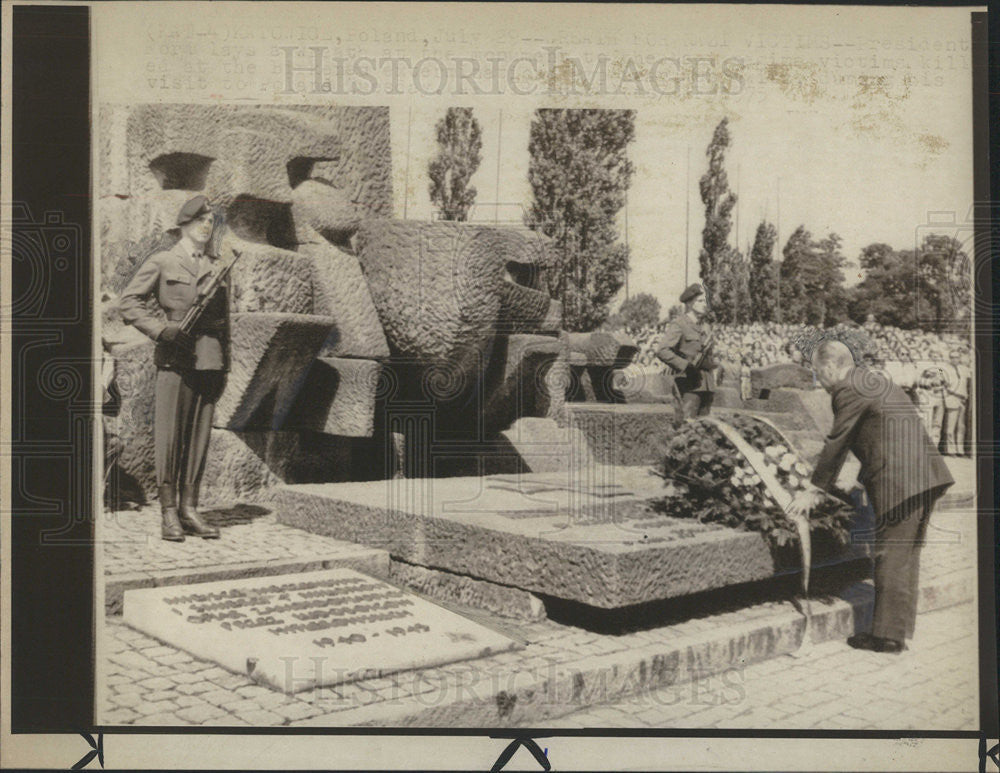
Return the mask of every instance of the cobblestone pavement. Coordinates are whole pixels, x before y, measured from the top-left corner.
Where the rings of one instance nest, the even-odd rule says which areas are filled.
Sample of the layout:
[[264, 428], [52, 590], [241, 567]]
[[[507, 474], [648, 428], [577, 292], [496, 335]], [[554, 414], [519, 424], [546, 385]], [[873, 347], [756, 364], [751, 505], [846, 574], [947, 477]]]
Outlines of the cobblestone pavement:
[[825, 642], [795, 656], [787, 655], [680, 685], [638, 694], [612, 704], [596, 706], [547, 722], [544, 727], [561, 728], [774, 728], [802, 729], [941, 730], [975, 730], [978, 723], [978, 702], [976, 608], [968, 603], [921, 615], [915, 637], [908, 650], [896, 656], [852, 650], [842, 641]]
[[[108, 615], [100, 638], [98, 721], [103, 725], [340, 726], [359, 724], [436, 726], [633, 727], [720, 727], [969, 728], [976, 710], [977, 668], [974, 609], [970, 603], [920, 615], [914, 648], [898, 657], [854, 652], [840, 638], [788, 656], [802, 613], [786, 600], [712, 610], [690, 620], [618, 636], [602, 635], [549, 620], [528, 622], [492, 619], [493, 626], [528, 645], [523, 651], [285, 695], [133, 630], [116, 615]], [[180, 546], [159, 541], [156, 509], [110, 515], [102, 527], [105, 568], [109, 581], [125, 567], [157, 574], [190, 566], [215, 567], [294, 559], [359, 548], [281, 526], [264, 507], [239, 506], [216, 511], [224, 536], [216, 541], [189, 540]], [[969, 598], [975, 563], [975, 513], [953, 509], [934, 516], [921, 563], [921, 579], [932, 608]], [[641, 693], [642, 687], [657, 683], [665, 658], [678, 658], [687, 685]], [[567, 686], [571, 694], [531, 707], [524, 698], [548, 684]], [[846, 602], [814, 601], [813, 614], [837, 608], [850, 614]], [[735, 651], [741, 667], [720, 671], [715, 664]], [[479, 622], [491, 623], [488, 613], [468, 614]], [[968, 586], [969, 593], [955, 597], [954, 589]], [[580, 705], [607, 704], [579, 712]], [[608, 703], [633, 691], [640, 694]], [[516, 707], [511, 695], [522, 696]]]
[[327, 538], [277, 523], [276, 516], [270, 508], [261, 505], [243, 504], [203, 509], [204, 519], [222, 530], [222, 538], [215, 540], [187, 539], [182, 543], [164, 541], [160, 537], [160, 519], [158, 506], [154, 504], [135, 511], [106, 512], [99, 526], [97, 539], [103, 550], [103, 565], [106, 578], [124, 574], [151, 573], [183, 569], [209, 568], [255, 561], [284, 562], [326, 558], [359, 551], [360, 546]]

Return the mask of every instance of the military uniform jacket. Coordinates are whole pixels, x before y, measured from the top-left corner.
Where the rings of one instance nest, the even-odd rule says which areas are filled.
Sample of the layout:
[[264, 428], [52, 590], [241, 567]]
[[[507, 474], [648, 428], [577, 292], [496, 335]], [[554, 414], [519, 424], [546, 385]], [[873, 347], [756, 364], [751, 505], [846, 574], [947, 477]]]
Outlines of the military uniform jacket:
[[715, 385], [712, 371], [716, 365], [710, 352], [705, 358], [700, 369], [693, 372], [688, 371], [688, 367], [709, 343], [710, 337], [706, 328], [697, 323], [686, 314], [681, 314], [668, 324], [661, 338], [657, 356], [669, 366], [675, 375], [675, 381], [681, 392], [700, 391], [714, 391]]
[[812, 483], [821, 489], [832, 491], [848, 449], [862, 463], [858, 480], [864, 485], [875, 514], [882, 515], [911, 497], [930, 491], [940, 494], [955, 482], [941, 456], [933, 445], [912, 402], [900, 387], [881, 374], [853, 368], [844, 380], [832, 388], [833, 426], [817, 462]]
[[[123, 292], [119, 306], [123, 319], [156, 341], [166, 324], [146, 303], [150, 298], [154, 299], [170, 322], [180, 322], [197, 299], [199, 291], [211, 281], [212, 272], [218, 265], [218, 259], [202, 258], [199, 264], [183, 240], [172, 248], [152, 255], [141, 266]], [[229, 370], [229, 333], [228, 288], [224, 286], [218, 290], [191, 332], [195, 345], [193, 356], [181, 356], [173, 346], [158, 341], [155, 352], [155, 365], [162, 369]]]

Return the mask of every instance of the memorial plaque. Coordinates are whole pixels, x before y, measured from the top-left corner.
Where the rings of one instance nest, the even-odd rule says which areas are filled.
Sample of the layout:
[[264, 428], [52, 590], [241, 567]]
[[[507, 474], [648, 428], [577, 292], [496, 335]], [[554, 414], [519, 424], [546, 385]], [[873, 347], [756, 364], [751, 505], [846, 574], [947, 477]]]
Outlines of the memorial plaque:
[[379, 580], [350, 569], [335, 569], [300, 574], [126, 591], [124, 605], [124, 622], [144, 633], [276, 689], [291, 693], [400, 671], [477, 658], [521, 647], [516, 641]]

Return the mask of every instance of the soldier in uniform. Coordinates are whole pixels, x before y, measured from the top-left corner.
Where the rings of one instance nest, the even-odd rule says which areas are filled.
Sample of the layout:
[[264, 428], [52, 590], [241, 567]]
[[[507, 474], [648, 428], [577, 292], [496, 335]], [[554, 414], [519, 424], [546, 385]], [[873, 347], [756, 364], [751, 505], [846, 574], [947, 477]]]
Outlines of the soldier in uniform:
[[[182, 236], [173, 248], [148, 257], [123, 292], [120, 307], [122, 317], [156, 342], [154, 359], [157, 369], [154, 434], [156, 476], [162, 513], [161, 537], [165, 540], [182, 542], [187, 534], [208, 539], [219, 538], [219, 530], [203, 521], [197, 511], [201, 479], [203, 475], [215, 404], [223, 389], [229, 362], [229, 329], [228, 294], [225, 285], [219, 288], [192, 329], [186, 333], [179, 324], [210, 282], [220, 260], [205, 252], [213, 233], [215, 216], [206, 197], [198, 195], [183, 204], [176, 221]], [[165, 320], [146, 306], [149, 299], [164, 312]]]
[[686, 310], [669, 323], [662, 336], [656, 355], [670, 367], [674, 377], [674, 391], [678, 404], [678, 420], [709, 414], [714, 397], [714, 371], [716, 367], [712, 352], [713, 342], [702, 321], [708, 310], [707, 302], [702, 286], [696, 283], [689, 286], [679, 297]]

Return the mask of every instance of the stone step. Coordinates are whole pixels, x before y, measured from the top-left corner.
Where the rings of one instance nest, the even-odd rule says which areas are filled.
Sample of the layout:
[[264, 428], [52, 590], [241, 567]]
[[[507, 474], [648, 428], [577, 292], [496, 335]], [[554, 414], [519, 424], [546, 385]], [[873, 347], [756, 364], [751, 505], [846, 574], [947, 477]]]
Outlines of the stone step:
[[[526, 651], [487, 658], [465, 666], [426, 670], [400, 680], [391, 700], [351, 701], [352, 693], [344, 693], [342, 709], [296, 722], [296, 726], [486, 727], [523, 725], [535, 726], [598, 703], [611, 703], [648, 690], [686, 683], [772, 659], [824, 642], [842, 640], [865, 627], [872, 615], [873, 595], [870, 583], [860, 582], [847, 587], [837, 596], [813, 599], [808, 642], [806, 620], [799, 604], [788, 601], [764, 603], [663, 628], [618, 637], [593, 637], [572, 653], [560, 639], [529, 645]], [[942, 576], [922, 585], [917, 609], [921, 614], [972, 600], [975, 573], [966, 571]], [[410, 682], [420, 686], [420, 691], [406, 689]]]

